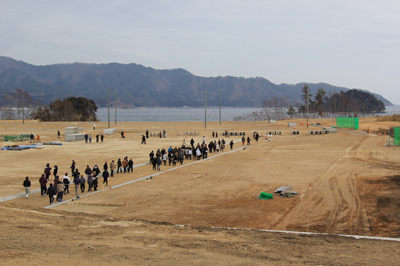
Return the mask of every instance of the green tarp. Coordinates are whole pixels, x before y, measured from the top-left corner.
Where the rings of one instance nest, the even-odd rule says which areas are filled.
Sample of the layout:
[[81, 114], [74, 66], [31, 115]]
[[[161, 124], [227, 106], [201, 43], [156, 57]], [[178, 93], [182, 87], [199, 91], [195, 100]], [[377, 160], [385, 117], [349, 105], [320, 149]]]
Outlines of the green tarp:
[[22, 134], [22, 135], [6, 136], [2, 137], [4, 138], [4, 141], [25, 141], [30, 139], [30, 135], [28, 134]]
[[258, 197], [260, 199], [265, 199], [265, 200], [269, 199], [273, 199], [273, 195], [268, 193], [263, 192], [262, 191]]

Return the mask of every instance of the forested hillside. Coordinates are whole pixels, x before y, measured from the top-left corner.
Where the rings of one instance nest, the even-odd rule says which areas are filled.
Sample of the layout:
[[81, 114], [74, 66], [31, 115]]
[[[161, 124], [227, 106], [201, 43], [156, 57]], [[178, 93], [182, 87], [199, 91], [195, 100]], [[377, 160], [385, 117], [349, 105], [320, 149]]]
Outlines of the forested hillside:
[[[277, 85], [262, 77], [248, 78], [227, 76], [223, 77], [202, 77], [196, 76], [183, 69], [159, 70], [132, 63], [128, 64], [111, 63], [107, 64], [92, 64], [80, 63], [37, 66], [5, 57], [0, 57], [0, 94], [8, 94], [18, 88], [29, 93], [34, 100], [47, 104], [56, 100], [71, 97], [85, 97], [93, 100], [100, 107], [106, 105], [108, 97], [106, 93], [110, 87], [110, 98], [113, 104], [115, 97], [115, 90], [117, 90], [117, 102], [120, 107], [176, 107], [185, 106], [196, 107], [204, 105], [204, 89], [207, 88], [207, 106], [219, 106], [219, 90], [222, 94], [222, 106], [249, 107], [261, 107], [264, 100], [275, 98], [284, 98], [290, 102], [300, 101], [302, 83], [293, 85], [283, 84]], [[331, 86], [327, 83], [309, 84], [312, 93], [322, 86], [328, 94], [348, 90], [347, 88]], [[381, 96], [375, 95], [387, 105], [392, 104]]]

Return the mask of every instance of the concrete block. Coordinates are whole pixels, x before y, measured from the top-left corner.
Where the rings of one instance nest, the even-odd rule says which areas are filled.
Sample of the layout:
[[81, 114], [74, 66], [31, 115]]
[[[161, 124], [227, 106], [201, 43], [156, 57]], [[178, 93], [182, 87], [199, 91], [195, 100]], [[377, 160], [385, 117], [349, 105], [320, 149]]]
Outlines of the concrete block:
[[65, 135], [70, 134], [77, 134], [79, 133], [78, 128], [79, 127], [66, 127], [65, 130]]
[[114, 134], [117, 130], [116, 128], [111, 128], [107, 129], [104, 129], [103, 131], [103, 135], [110, 135]]
[[296, 127], [296, 123], [292, 122], [290, 122], [289, 124], [288, 122], [288, 127]]
[[85, 136], [85, 134], [66, 134], [65, 137], [65, 141], [70, 142], [79, 141], [83, 141]]

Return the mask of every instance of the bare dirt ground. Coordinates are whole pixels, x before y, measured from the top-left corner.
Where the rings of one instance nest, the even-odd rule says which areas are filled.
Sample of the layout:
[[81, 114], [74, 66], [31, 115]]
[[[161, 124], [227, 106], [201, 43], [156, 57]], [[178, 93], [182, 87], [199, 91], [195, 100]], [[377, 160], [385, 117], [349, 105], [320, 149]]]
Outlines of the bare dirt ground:
[[[2, 165], [0, 198], [23, 192], [22, 183], [26, 175], [30, 177], [33, 189], [39, 188], [38, 180], [46, 164], [59, 166], [59, 176], [68, 171], [73, 158], [82, 174], [86, 165], [98, 165], [101, 169], [104, 162], [128, 156], [137, 164], [147, 162], [150, 150], [179, 146], [184, 138], [188, 144], [191, 137], [177, 136], [177, 131], [199, 131], [201, 135], [194, 138], [197, 144], [203, 135], [210, 141], [212, 131], [246, 131], [247, 136], [256, 131], [263, 136], [257, 144], [254, 140], [245, 150], [240, 142], [235, 143], [233, 152], [226, 151], [202, 161], [185, 161], [180, 167], [162, 166], [159, 175], [148, 165], [135, 168], [133, 173], [115, 175], [104, 191], [94, 194], [82, 193], [80, 200], [68, 201], [76, 196], [74, 192], [66, 195], [64, 204], [48, 209], [48, 198], [35, 194], [28, 199], [22, 198], [0, 203], [2, 215], [0, 221], [2, 243], [0, 263], [10, 265], [18, 265], [28, 260], [34, 265], [54, 261], [62, 265], [77, 263], [85, 265], [97, 264], [150, 265], [216, 264], [319, 265], [398, 265], [400, 242], [343, 238], [333, 234], [399, 237], [400, 231], [400, 166], [399, 147], [385, 147], [386, 136], [361, 134], [369, 126], [371, 130], [400, 125], [392, 122], [378, 122], [371, 118], [360, 119], [360, 131], [342, 130], [337, 134], [317, 136], [307, 134], [309, 130], [322, 129], [313, 125], [308, 129], [299, 125], [303, 120], [296, 120], [301, 135], [291, 137], [286, 121], [273, 125], [263, 122], [238, 122], [208, 123], [207, 130], [201, 122], [177, 123], [122, 123], [117, 134], [106, 136], [103, 143], [86, 144], [82, 142], [65, 143], [61, 146], [48, 146], [42, 150], [0, 151]], [[102, 132], [107, 123], [98, 123], [95, 131], [90, 123], [43, 123], [28, 121], [23, 125], [18, 121], [1, 121], [1, 135], [32, 133], [39, 134], [43, 142], [57, 140], [56, 132], [69, 125], [82, 127], [93, 136]], [[299, 195], [293, 198], [282, 198], [277, 195], [271, 200], [261, 200], [257, 198], [261, 191], [271, 193], [281, 185], [290, 185]], [[151, 132], [168, 131], [168, 138], [150, 138], [146, 145], [140, 145], [140, 136], [147, 128]], [[263, 232], [255, 229], [283, 230], [325, 233], [329, 235], [312, 235]], [[113, 186], [153, 174], [152, 178], [116, 188]], [[281, 131], [282, 135], [264, 140], [267, 129]], [[309, 122], [329, 126], [334, 124], [333, 120], [314, 119]], [[119, 136], [120, 129], [126, 132], [126, 140]], [[225, 227], [248, 229], [255, 230], [230, 230]], [[227, 138], [238, 141], [239, 137]], [[56, 249], [52, 243], [59, 243]]]

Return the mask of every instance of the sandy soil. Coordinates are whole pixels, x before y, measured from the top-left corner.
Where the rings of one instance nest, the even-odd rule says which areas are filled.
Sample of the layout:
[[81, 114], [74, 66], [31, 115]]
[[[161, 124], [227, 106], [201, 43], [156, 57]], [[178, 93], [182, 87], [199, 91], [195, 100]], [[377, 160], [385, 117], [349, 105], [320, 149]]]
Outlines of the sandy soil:
[[[397, 266], [399, 242], [353, 239], [330, 235], [335, 234], [400, 237], [400, 176], [399, 147], [385, 147], [386, 136], [366, 135], [361, 132], [368, 127], [372, 130], [400, 125], [392, 122], [378, 122], [373, 118], [362, 118], [359, 131], [343, 130], [337, 134], [317, 136], [306, 134], [321, 127], [312, 126], [308, 129], [299, 125], [303, 120], [296, 120], [301, 135], [291, 136], [286, 120], [273, 125], [262, 122], [238, 122], [208, 123], [207, 130], [201, 122], [177, 123], [121, 123], [117, 128], [126, 132], [126, 139], [122, 139], [118, 133], [105, 137], [104, 143], [64, 142], [62, 146], [48, 146], [41, 150], [1, 151], [2, 168], [0, 198], [23, 192], [22, 183], [26, 175], [30, 177], [33, 189], [39, 188], [38, 180], [46, 164], [58, 165], [60, 174], [68, 171], [73, 158], [82, 173], [87, 165], [100, 167], [106, 162], [129, 156], [138, 164], [147, 162], [151, 150], [179, 146], [185, 137], [187, 143], [191, 137], [178, 136], [177, 131], [199, 131], [201, 135], [194, 138], [197, 144], [203, 135], [210, 142], [212, 131], [245, 131], [248, 136], [256, 131], [263, 135], [268, 130], [282, 131], [282, 136], [275, 136], [266, 141], [262, 138], [244, 149], [240, 142], [235, 143], [233, 152], [228, 150], [201, 161], [185, 161], [180, 167], [162, 166], [160, 173], [153, 171], [150, 165], [135, 168], [133, 173], [115, 175], [104, 191], [94, 194], [82, 193], [80, 200], [68, 201], [76, 196], [74, 192], [66, 195], [64, 204], [48, 209], [48, 198], [35, 194], [28, 199], [22, 198], [0, 203], [2, 214], [0, 224], [3, 246], [1, 251], [0, 262], [15, 266], [29, 259], [34, 265], [56, 260], [62, 265], [78, 262], [82, 264], [161, 264], [165, 265], [188, 264], [263, 264], [277, 265], [298, 264], [321, 265], [380, 265], [384, 263]], [[106, 123], [98, 123], [95, 131], [90, 123], [43, 123], [32, 121], [1, 121], [1, 135], [32, 133], [39, 134], [43, 142], [57, 140], [56, 130], [63, 132], [65, 126], [78, 126], [94, 136], [107, 127]], [[271, 193], [281, 185], [289, 185], [300, 194], [293, 198], [282, 198], [275, 194], [273, 200], [261, 200], [257, 198], [261, 191]], [[151, 132], [168, 131], [167, 139], [150, 138], [146, 145], [140, 145], [140, 136], [147, 128]], [[328, 233], [324, 236], [291, 235], [258, 231], [256, 229], [283, 230]], [[115, 188], [119, 184], [150, 175], [154, 178]], [[316, 119], [309, 122], [329, 126], [335, 124], [332, 119]], [[57, 249], [43, 249], [49, 240], [54, 243], [58, 238], [62, 242]], [[246, 228], [255, 230], [231, 230], [213, 227]], [[42, 251], [42, 260], [38, 255]]]

